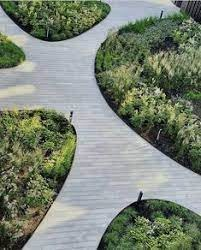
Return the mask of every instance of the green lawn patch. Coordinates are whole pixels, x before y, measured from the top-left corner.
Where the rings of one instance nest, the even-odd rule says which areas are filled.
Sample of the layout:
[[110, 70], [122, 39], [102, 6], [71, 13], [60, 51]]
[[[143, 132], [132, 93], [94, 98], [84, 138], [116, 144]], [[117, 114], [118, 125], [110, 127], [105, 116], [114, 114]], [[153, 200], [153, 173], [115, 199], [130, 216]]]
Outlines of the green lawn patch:
[[34, 36], [40, 39], [50, 41], [55, 41], [67, 39], [79, 35], [92, 27], [98, 23], [105, 18], [108, 14], [110, 10], [109, 5], [100, 1], [44, 1], [41, 0], [37, 1], [2, 1], [1, 4], [4, 9], [11, 18], [25, 30]]
[[16, 66], [25, 60], [25, 56], [22, 50], [18, 46], [13, 43], [5, 36], [0, 33], [0, 68], [7, 68]]
[[76, 137], [74, 129], [62, 115], [53, 111], [39, 110], [27, 110], [23, 111], [4, 111], [0, 113], [0, 135], [1, 139], [0, 146], [0, 205], [0, 249], [21, 249], [24, 244], [36, 228], [52, 203], [58, 193], [70, 170], [74, 154], [76, 143]]
[[97, 54], [96, 63], [96, 75], [100, 87], [110, 104], [119, 115], [133, 128], [148, 141], [165, 153], [180, 163], [198, 173], [201, 174], [201, 71], [201, 25], [181, 13], [161, 19], [155, 18], [149, 18], [129, 24], [123, 27], [117, 32], [110, 35], [102, 45]]
[[98, 249], [101, 250], [124, 250], [139, 249], [153, 250], [166, 249], [179, 250], [183, 249], [188, 250], [197, 249], [201, 249], [201, 217], [190, 211], [176, 204], [170, 202], [155, 200], [150, 200], [146, 201], [143, 201], [138, 204], [136, 203], [125, 209], [114, 219], [108, 228], [102, 239]]

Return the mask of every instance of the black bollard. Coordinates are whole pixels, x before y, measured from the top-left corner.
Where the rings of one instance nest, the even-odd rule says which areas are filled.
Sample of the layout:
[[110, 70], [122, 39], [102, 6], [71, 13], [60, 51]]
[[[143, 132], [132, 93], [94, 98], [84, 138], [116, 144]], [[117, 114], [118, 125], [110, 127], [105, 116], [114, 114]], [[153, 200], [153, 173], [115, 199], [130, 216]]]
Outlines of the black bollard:
[[138, 196], [137, 202], [140, 202], [142, 200], [143, 192], [141, 190]]
[[164, 11], [162, 9], [160, 16], [160, 21], [163, 17]]
[[71, 125], [73, 116], [73, 111], [70, 111], [69, 122]]

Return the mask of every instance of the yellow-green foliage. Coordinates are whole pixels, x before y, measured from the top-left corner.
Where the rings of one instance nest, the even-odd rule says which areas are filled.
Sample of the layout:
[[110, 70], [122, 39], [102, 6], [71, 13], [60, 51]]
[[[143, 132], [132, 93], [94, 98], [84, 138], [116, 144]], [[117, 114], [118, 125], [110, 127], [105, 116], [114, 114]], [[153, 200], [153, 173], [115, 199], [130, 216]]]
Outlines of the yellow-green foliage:
[[42, 39], [54, 41], [59, 40], [70, 38], [79, 34], [87, 30], [106, 17], [110, 10], [110, 6], [105, 3], [100, 2], [96, 1], [48, 1], [36, 0], [34, 1], [5, 1], [1, 3], [4, 9], [23, 27], [34, 36]]
[[54, 152], [52, 157], [49, 161], [48, 159], [44, 167], [44, 173], [52, 178], [57, 179], [63, 178], [69, 171], [71, 166], [72, 160], [72, 156], [73, 158], [76, 142], [76, 137], [71, 132], [67, 137], [66, 143], [63, 146], [61, 150], [61, 151]]
[[190, 90], [196, 90], [201, 91], [201, 47], [197, 48], [191, 47], [181, 54], [173, 51], [172, 53], [166, 52], [161, 52], [157, 54], [149, 56], [145, 65], [145, 69], [152, 77], [149, 78], [151, 84], [151, 80], [155, 84], [167, 91], [173, 90], [179, 92], [184, 93]]
[[66, 119], [61, 115], [53, 111], [38, 110], [32, 111], [9, 111], [1, 112], [0, 117], [0, 135], [1, 139], [0, 144], [0, 173], [0, 214], [1, 218], [0, 225], [0, 246], [4, 249], [11, 249], [19, 243], [21, 233], [25, 240], [28, 235], [23, 235], [23, 229], [35, 215], [45, 211], [50, 205], [68, 173], [70, 169], [74, 153], [76, 141], [75, 133], [72, 127]]

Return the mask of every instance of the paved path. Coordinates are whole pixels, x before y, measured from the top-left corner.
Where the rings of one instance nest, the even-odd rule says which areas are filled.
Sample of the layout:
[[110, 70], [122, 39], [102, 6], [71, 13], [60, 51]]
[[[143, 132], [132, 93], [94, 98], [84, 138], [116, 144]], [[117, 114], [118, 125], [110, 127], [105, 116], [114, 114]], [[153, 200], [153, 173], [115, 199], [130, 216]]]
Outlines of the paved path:
[[43, 221], [26, 245], [24, 250], [67, 250], [78, 249], [95, 250], [105, 230], [113, 218], [125, 207], [136, 200], [140, 189], [145, 192], [144, 198], [155, 198], [173, 201], [201, 214], [201, 177], [173, 161], [151, 146], [122, 122], [108, 106], [102, 96], [97, 86], [94, 76], [94, 62], [97, 49], [104, 40], [111, 28], [119, 26], [129, 21], [151, 15], [160, 14], [160, 10], [171, 11], [176, 9], [171, 3], [165, 0], [141, 1], [128, 1], [110, 0], [112, 10], [109, 16], [101, 23], [89, 31], [80, 36], [73, 39], [54, 43], [48, 43], [33, 38], [22, 31], [0, 10], [0, 30], [11, 36], [13, 40], [22, 46], [27, 56], [27, 61], [18, 67], [0, 71], [0, 102], [1, 108], [8, 107], [32, 107], [41, 106], [55, 109], [67, 113], [74, 109], [74, 124], [77, 130], [78, 142], [75, 158], [71, 172], [59, 195]]

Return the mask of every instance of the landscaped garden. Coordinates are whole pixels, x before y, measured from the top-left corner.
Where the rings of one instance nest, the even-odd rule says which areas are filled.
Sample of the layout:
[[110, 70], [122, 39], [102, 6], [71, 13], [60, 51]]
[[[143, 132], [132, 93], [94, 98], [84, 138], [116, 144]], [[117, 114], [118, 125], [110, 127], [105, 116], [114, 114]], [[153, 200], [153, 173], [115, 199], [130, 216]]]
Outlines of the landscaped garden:
[[0, 145], [0, 184], [0, 249], [21, 249], [24, 244], [33, 232], [49, 208], [60, 189], [66, 177], [70, 170], [72, 161], [74, 154], [76, 142], [76, 137], [75, 132], [72, 126], [65, 117], [53, 111], [39, 110], [28, 110], [24, 111], [2, 111], [0, 114], [0, 136], [1, 140]]
[[99, 85], [107, 100], [113, 109], [133, 128], [143, 137], [166, 154], [185, 166], [198, 173], [201, 174], [201, 66], [201, 25], [197, 23], [183, 14], [176, 14], [162, 19], [152, 17], [129, 24], [121, 28], [119, 31], [112, 33], [102, 45], [97, 54], [96, 63], [96, 74]]
[[157, 200], [147, 200], [132, 205], [121, 212], [112, 222], [105, 233], [98, 248], [100, 250], [129, 250], [134, 249], [138, 250], [143, 249], [152, 249], [157, 250], [161, 249], [184, 250], [197, 250], [201, 248], [201, 217], [190, 211], [176, 204], [170, 202]]
[[25, 30], [34, 36], [43, 40], [54, 41], [62, 40], [74, 37], [82, 33], [98, 23], [105, 18], [108, 14], [110, 10], [109, 5], [100, 1], [44, 1], [40, 0], [38, 1], [3, 1], [0, 3], [9, 16], [18, 24]]
[[0, 68], [7, 68], [16, 66], [25, 60], [25, 56], [23, 52], [18, 46], [13, 43], [5, 36], [0, 33]]
[[[176, 14], [163, 18], [151, 17], [129, 24], [110, 34], [97, 53], [95, 69], [98, 83], [103, 94], [110, 105], [124, 121], [150, 143], [175, 160], [201, 175], [201, 26], [184, 14]], [[0, 91], [10, 91], [10, 86], [15, 88], [24, 80], [29, 79], [37, 91], [37, 98], [30, 96], [31, 103], [37, 105], [45, 98], [44, 104], [55, 102], [55, 106], [69, 105], [78, 110], [79, 132], [81, 137], [74, 174], [65, 191], [61, 193], [61, 199], [69, 202], [56, 203], [58, 214], [53, 210], [49, 215], [56, 219], [44, 221], [42, 234], [37, 233], [28, 248], [53, 248], [63, 247], [68, 249], [94, 247], [101, 232], [100, 225], [105, 225], [107, 216], [112, 216], [112, 203], [118, 208], [121, 204], [118, 200], [123, 194], [137, 191], [128, 189], [133, 183], [134, 179], [144, 188], [143, 175], [142, 171], [137, 174], [139, 158], [142, 166], [150, 174], [160, 178], [160, 158], [156, 158], [157, 154], [150, 155], [150, 161], [157, 162], [156, 166], [143, 159], [138, 149], [138, 144], [132, 144], [134, 149], [124, 150], [125, 142], [129, 143], [133, 140], [125, 129], [122, 134], [116, 133], [122, 124], [108, 115], [107, 105], [102, 107], [102, 101], [95, 105], [93, 101], [100, 97], [98, 91], [87, 91], [87, 102], [83, 89], [93, 88], [94, 80], [91, 76], [93, 67], [82, 67], [73, 60], [71, 55], [67, 64], [61, 59], [53, 64], [42, 63], [32, 72], [17, 72], [16, 78], [10, 76], [6, 82], [7, 71], [2, 79], [6, 81]], [[25, 244], [43, 219], [62, 187], [71, 168], [76, 146], [76, 133], [71, 123], [61, 114], [51, 110], [40, 109], [36, 110], [22, 110], [0, 111], [0, 250], [21, 250]], [[201, 217], [189, 210], [174, 203], [158, 200], [143, 200], [135, 203], [123, 210], [111, 223], [104, 234], [99, 246], [98, 250], [157, 250], [161, 249], [176, 250], [201, 250]], [[109, 5], [100, 1], [36, 1], [1, 1], [1, 5], [9, 16], [23, 29], [35, 37], [48, 41], [58, 41], [74, 37], [89, 29], [106, 17], [110, 10]], [[169, 178], [158, 183], [166, 197], [172, 198], [169, 187], [175, 182], [177, 186], [177, 198], [187, 204], [193, 203], [191, 207], [200, 212], [199, 196], [200, 192], [199, 177], [190, 171], [184, 173], [184, 168], [172, 169], [173, 161], [164, 161]], [[23, 51], [0, 33], [0, 68], [16, 66], [26, 58]], [[12, 103], [25, 105], [29, 100], [29, 96], [24, 96], [22, 100], [14, 93], [11, 99], [2, 94], [2, 108]], [[38, 49], [37, 63], [44, 57], [43, 49], [48, 42], [42, 42], [40, 46], [36, 43], [30, 43], [30, 56]], [[92, 61], [93, 53], [80, 52], [80, 60]], [[57, 59], [61, 51], [58, 42], [53, 53]], [[60, 67], [65, 64], [68, 69], [67, 73], [60, 76]], [[114, 17], [121, 15], [115, 2]], [[67, 41], [74, 48], [84, 42], [81, 40], [73, 46], [74, 41]], [[116, 18], [107, 26], [105, 30], [116, 24]], [[97, 45], [97, 39], [91, 42], [93, 50]], [[117, 188], [117, 195], [113, 195], [112, 188]], [[102, 31], [94, 31], [94, 37]], [[126, 13], [121, 14], [124, 22]], [[97, 117], [98, 123], [91, 124]], [[53, 74], [47, 74], [53, 68]], [[80, 81], [82, 77], [86, 78], [84, 82]], [[126, 140], [121, 144], [124, 135]], [[15, 69], [11, 74], [15, 77]], [[184, 186], [182, 180], [188, 182]], [[133, 1], [128, 1], [130, 7]], [[118, 143], [118, 149], [113, 150]], [[82, 169], [86, 164], [88, 169]], [[187, 195], [192, 191], [192, 197]], [[90, 215], [91, 208], [95, 209]]]

